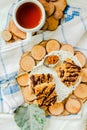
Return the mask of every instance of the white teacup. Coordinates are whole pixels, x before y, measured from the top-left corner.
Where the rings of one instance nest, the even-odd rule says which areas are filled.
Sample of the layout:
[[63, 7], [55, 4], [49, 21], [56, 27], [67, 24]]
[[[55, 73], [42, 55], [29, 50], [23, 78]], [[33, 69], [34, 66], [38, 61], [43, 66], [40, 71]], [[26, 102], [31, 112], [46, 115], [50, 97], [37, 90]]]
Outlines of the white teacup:
[[[30, 40], [31, 40], [32, 32], [35, 32], [42, 28], [43, 24], [44, 26], [45, 18], [45, 11], [42, 5], [39, 1], [35, 0], [23, 0], [19, 2], [15, 5], [13, 12], [13, 20], [16, 25], [21, 31], [26, 32], [27, 32], [28, 36], [27, 34], [27, 39]], [[36, 20], [36, 24], [35, 22]]]

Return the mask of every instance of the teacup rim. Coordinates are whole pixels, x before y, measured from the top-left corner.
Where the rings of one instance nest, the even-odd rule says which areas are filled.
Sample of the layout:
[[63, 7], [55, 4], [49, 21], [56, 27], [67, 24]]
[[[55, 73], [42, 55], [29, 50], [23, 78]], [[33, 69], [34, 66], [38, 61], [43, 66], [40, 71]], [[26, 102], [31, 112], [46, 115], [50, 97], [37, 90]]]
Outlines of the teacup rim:
[[[19, 1], [15, 6], [13, 10], [13, 20], [16, 25], [21, 31], [26, 32], [33, 32], [37, 31], [44, 25], [45, 21], [45, 11], [43, 6], [39, 1], [35, 0], [21, 0], [23, 1]], [[35, 3], [38, 7], [39, 5], [40, 10], [41, 8], [42, 13], [42, 17], [40, 21], [40, 25], [39, 23], [36, 27], [28, 29], [23, 27], [20, 25], [18, 23], [16, 19], [16, 12], [21, 5], [25, 3], [27, 3], [30, 2]]]

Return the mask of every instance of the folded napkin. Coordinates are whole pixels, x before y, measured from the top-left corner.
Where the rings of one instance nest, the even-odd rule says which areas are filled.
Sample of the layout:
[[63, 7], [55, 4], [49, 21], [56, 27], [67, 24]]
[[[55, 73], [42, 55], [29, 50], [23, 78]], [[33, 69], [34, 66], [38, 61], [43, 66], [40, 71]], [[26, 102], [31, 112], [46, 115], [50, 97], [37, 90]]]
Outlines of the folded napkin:
[[[11, 113], [19, 106], [24, 102], [20, 89], [15, 79], [15, 78], [17, 75], [19, 67], [19, 63], [21, 56], [25, 51], [29, 50], [36, 44], [43, 40], [52, 39], [56, 39], [60, 41], [62, 43], [72, 44], [75, 48], [76, 49], [82, 51], [87, 57], [87, 52], [86, 45], [87, 47], [84, 36], [86, 36], [87, 24], [87, 13], [86, 9], [72, 7], [68, 5], [65, 10], [64, 13], [64, 17], [60, 22], [60, 26], [54, 31], [49, 31], [43, 32], [35, 36], [33, 36], [31, 42], [20, 41], [15, 43], [6, 45], [6, 44], [2, 38], [1, 33], [0, 34], [0, 112], [7, 113]], [[13, 9], [15, 5], [18, 1], [14, 2], [16, 1], [14, 0], [12, 4], [8, 3], [6, 4], [8, 5], [4, 5], [3, 10], [0, 11], [0, 32], [7, 27], [7, 25], [12, 16]], [[81, 39], [84, 38], [83, 42], [80, 42], [80, 38]]]
[[2, 109], [0, 111], [4, 113], [13, 113], [14, 110], [17, 109], [18, 106], [22, 104], [24, 100], [23, 99], [22, 95], [18, 86], [18, 85], [15, 80], [9, 80], [8, 82], [4, 83], [4, 87], [2, 83], [1, 85], [0, 90], [0, 107], [1, 105], [0, 109]]

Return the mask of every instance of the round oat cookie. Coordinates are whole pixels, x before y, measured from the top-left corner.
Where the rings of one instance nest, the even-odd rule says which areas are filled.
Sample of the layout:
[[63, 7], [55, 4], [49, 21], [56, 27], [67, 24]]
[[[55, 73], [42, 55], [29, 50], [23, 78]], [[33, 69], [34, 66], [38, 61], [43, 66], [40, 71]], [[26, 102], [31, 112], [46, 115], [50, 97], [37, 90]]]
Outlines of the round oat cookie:
[[81, 108], [81, 103], [79, 99], [70, 97], [66, 102], [65, 107], [68, 112], [72, 114], [75, 114], [79, 112]]
[[87, 83], [87, 68], [82, 68], [81, 73], [81, 78], [82, 76], [81, 81], [82, 82], [83, 82]]
[[63, 113], [64, 109], [64, 105], [61, 101], [61, 103], [56, 103], [50, 106], [49, 107], [49, 112], [52, 114], [50, 115], [57, 116]]
[[80, 63], [81, 63], [82, 67], [84, 67], [86, 63], [86, 58], [84, 54], [82, 52], [78, 51], [79, 52], [76, 52], [75, 56], [76, 56]]
[[43, 46], [39, 45], [36, 45], [32, 48], [31, 53], [31, 54], [35, 60], [43, 60], [41, 59], [45, 56], [46, 52], [45, 48]]
[[53, 17], [55, 16], [51, 16], [47, 18], [48, 26], [48, 30], [52, 31], [57, 29], [59, 22], [58, 20]]
[[24, 71], [28, 72], [32, 70], [35, 65], [35, 61], [31, 56], [25, 55], [27, 56], [23, 56], [20, 61], [20, 66]]
[[60, 44], [57, 40], [53, 39], [51, 40], [50, 40], [47, 42], [46, 47], [47, 53], [49, 53], [53, 51], [56, 51], [60, 49]]
[[55, 6], [54, 6], [53, 2], [48, 2], [50, 3], [46, 2], [46, 3], [42, 5], [44, 6], [47, 16], [47, 17], [52, 15], [53, 14], [55, 10]]
[[74, 91], [74, 95], [79, 98], [83, 99], [87, 98], [87, 85], [82, 83], [78, 85], [78, 86]]
[[65, 11], [64, 10], [66, 6], [67, 5], [66, 0], [57, 0], [57, 1], [52, 3], [55, 5], [56, 9], [60, 9], [61, 11]]
[[72, 45], [68, 44], [64, 44], [63, 46], [62, 44], [61, 50], [63, 50], [71, 53], [74, 54], [74, 47], [73, 49]]
[[5, 41], [7, 41], [7, 42], [11, 40], [12, 36], [12, 35], [8, 30], [4, 30], [2, 33], [2, 36]]
[[21, 86], [27, 86], [28, 84], [28, 73], [24, 73], [19, 75], [18, 75], [17, 79], [16, 77], [17, 83]]
[[58, 19], [57, 20], [62, 18], [63, 16], [63, 11], [59, 10], [61, 9], [56, 9], [55, 13], [54, 14], [54, 18]]
[[36, 97], [33, 93], [33, 92], [29, 86], [25, 86], [27, 87], [21, 87], [21, 91], [23, 95], [25, 102], [31, 103], [35, 101], [34, 100], [36, 99]]

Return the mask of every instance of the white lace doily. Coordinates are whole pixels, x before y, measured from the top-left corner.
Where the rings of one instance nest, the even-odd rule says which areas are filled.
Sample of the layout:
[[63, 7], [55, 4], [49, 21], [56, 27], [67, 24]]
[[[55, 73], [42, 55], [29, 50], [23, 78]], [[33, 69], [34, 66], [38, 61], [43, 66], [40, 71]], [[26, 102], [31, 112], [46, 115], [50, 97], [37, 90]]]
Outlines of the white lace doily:
[[[58, 96], [58, 102], [61, 102], [62, 101], [69, 96], [69, 95], [79, 84], [81, 80], [81, 77], [80, 77], [74, 86], [68, 87], [63, 83], [61, 81], [59, 77], [58, 79], [58, 76], [55, 70], [49, 67], [47, 67], [43, 64], [45, 59], [45, 58], [40, 62], [39, 63], [31, 72], [31, 74], [40, 74], [44, 73], [45, 74], [49, 73], [53, 75], [54, 81], [56, 85], [56, 92]], [[54, 51], [56, 52], [52, 52], [46, 56], [53, 54], [58, 55], [60, 60], [63, 61], [68, 58], [72, 59], [75, 63], [76, 64], [81, 67], [81, 65], [75, 56], [72, 56], [74, 55], [70, 53], [65, 51]]]

